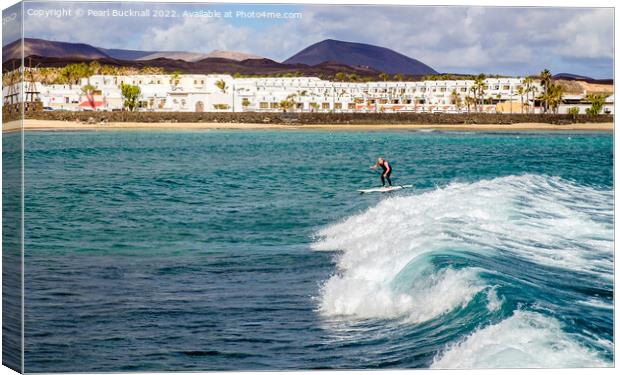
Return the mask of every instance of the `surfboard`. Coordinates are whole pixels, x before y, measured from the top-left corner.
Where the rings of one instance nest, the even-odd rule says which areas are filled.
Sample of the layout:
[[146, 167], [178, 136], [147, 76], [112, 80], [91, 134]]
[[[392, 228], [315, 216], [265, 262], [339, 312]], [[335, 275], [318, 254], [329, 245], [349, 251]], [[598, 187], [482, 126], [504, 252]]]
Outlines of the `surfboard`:
[[413, 185], [395, 185], [397, 186], [387, 187], [379, 187], [375, 188], [363, 189], [358, 190], [358, 192], [363, 193], [376, 193], [374, 192], [381, 193], [385, 193], [413, 187]]

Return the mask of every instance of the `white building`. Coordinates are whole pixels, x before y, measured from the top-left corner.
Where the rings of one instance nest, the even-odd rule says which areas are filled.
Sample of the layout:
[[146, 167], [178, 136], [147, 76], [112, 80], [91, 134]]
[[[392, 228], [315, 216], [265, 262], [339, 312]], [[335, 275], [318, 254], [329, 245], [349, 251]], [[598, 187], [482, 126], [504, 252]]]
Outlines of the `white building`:
[[[238, 112], [272, 112], [276, 111], [299, 112], [367, 112], [464, 113], [470, 111], [516, 113], [541, 111], [534, 99], [543, 91], [538, 83], [532, 84], [533, 92], [528, 95], [518, 95], [519, 90], [524, 84], [522, 78], [487, 78], [482, 103], [474, 104], [466, 99], [473, 96], [474, 80], [436, 80], [409, 82], [332, 82], [313, 77], [271, 78], [234, 78], [229, 75], [184, 74], [180, 75], [149, 75], [111, 76], [97, 75], [82, 79], [80, 85], [49, 85], [37, 84], [43, 106], [53, 110], [100, 110], [107, 111], [122, 110], [124, 101], [120, 87], [122, 83], [140, 86], [139, 111], [181, 111], [192, 112], [215, 111]], [[559, 113], [566, 113], [569, 107], [578, 104], [584, 113], [588, 105], [583, 103], [583, 95], [565, 95], [565, 103], [559, 107]], [[95, 87], [94, 95], [86, 96], [82, 88], [89, 84]], [[613, 113], [613, 95], [604, 108]]]

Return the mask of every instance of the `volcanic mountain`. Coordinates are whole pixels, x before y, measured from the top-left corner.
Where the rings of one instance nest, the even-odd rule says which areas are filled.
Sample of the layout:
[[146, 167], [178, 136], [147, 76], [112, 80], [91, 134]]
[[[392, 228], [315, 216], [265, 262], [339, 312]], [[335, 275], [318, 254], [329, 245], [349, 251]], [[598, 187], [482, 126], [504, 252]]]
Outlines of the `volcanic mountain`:
[[[64, 58], [69, 57], [96, 60], [110, 57], [99, 49], [88, 44], [51, 41], [41, 39], [29, 38], [23, 38], [24, 57], [33, 56], [40, 56], [56, 58]], [[21, 50], [22, 46], [21, 39], [5, 45], [2, 49], [2, 60], [21, 59]]]
[[[172, 60], [183, 60], [189, 62], [196, 62], [208, 58], [223, 58], [231, 60], [240, 61], [248, 59], [261, 59], [264, 57], [235, 51], [229, 51], [215, 50], [207, 53], [176, 51], [148, 51], [117, 49], [110, 49], [102, 48], [82, 43], [73, 43], [53, 41], [31, 38], [24, 38], [24, 57], [33, 56], [38, 56], [43, 58], [80, 59], [100, 60], [109, 59], [124, 60], [128, 61], [149, 60], [164, 58]], [[3, 61], [21, 58], [21, 40], [18, 40], [3, 46]]]
[[[332, 46], [334, 54], [325, 59], [321, 58], [305, 63], [296, 63], [289, 60], [283, 63], [241, 52], [231, 51], [213, 51], [209, 53], [185, 52], [148, 51], [102, 48], [85, 44], [50, 41], [38, 39], [26, 38], [24, 42], [24, 57], [28, 58], [28, 64], [41, 67], [63, 67], [69, 64], [96, 62], [104, 65], [142, 69], [146, 67], [158, 67], [167, 72], [178, 71], [184, 73], [207, 74], [278, 75], [322, 77], [328, 79], [340, 73], [354, 80], [378, 79], [381, 72], [393, 73], [398, 72], [406, 75], [408, 79], [419, 79], [422, 74], [435, 73], [433, 69], [415, 60], [381, 47], [333, 41], [322, 44], [328, 47]], [[21, 59], [21, 40], [3, 46], [3, 67], [19, 66]], [[304, 51], [313, 51], [313, 45]], [[414, 75], [408, 72], [419, 72]]]
[[412, 75], [438, 74], [435, 70], [422, 62], [399, 53], [387, 48], [366, 44], [341, 41], [328, 39], [312, 45], [299, 52], [283, 62], [289, 64], [297, 63], [310, 65], [314, 65], [329, 61], [334, 61], [343, 64], [357, 66], [366, 66], [382, 72], [393, 74], [398, 73]]

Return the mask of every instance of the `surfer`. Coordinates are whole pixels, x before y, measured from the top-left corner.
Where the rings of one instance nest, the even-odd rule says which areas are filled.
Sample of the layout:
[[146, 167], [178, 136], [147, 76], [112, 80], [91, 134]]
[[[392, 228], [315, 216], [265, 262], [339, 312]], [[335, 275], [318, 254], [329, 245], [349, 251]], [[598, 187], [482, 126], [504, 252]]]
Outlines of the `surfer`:
[[379, 157], [376, 164], [370, 167], [370, 168], [374, 170], [378, 168], [379, 167], [381, 167], [383, 171], [382, 170], [381, 176], [382, 186], [385, 186], [385, 182], [387, 179], [387, 183], [388, 181], [390, 187], [392, 187], [392, 183], [390, 178], [391, 172], [392, 174], [392, 169], [388, 161], [383, 158], [384, 157]]

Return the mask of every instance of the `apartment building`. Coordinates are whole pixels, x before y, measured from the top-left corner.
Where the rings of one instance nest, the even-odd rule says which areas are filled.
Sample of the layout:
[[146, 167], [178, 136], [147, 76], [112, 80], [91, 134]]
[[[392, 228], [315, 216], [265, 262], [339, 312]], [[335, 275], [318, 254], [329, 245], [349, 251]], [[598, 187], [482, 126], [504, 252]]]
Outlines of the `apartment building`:
[[[360, 112], [364, 113], [383, 112], [450, 113], [484, 112], [489, 113], [537, 113], [542, 111], [538, 97], [543, 90], [537, 81], [530, 85], [531, 92], [522, 95], [520, 88], [525, 88], [523, 78], [489, 78], [485, 80], [484, 94], [473, 101], [475, 84], [474, 80], [439, 80], [391, 82], [333, 82], [314, 77], [301, 77], [237, 78], [223, 74], [184, 74], [180, 75], [149, 75], [115, 76], [96, 75], [82, 79], [79, 85], [52, 85], [36, 84], [43, 106], [49, 110], [90, 110], [109, 111], [122, 110], [124, 102], [120, 86], [124, 84], [139, 86], [141, 91], [138, 101], [138, 111], [202, 112], [207, 111], [242, 112]], [[566, 113], [570, 107], [576, 106], [585, 114], [585, 92], [581, 95], [567, 95], [559, 109], [559, 113]], [[603, 111], [613, 113], [613, 96], [609, 96]], [[87, 92], [83, 89], [88, 86], [95, 89]]]

